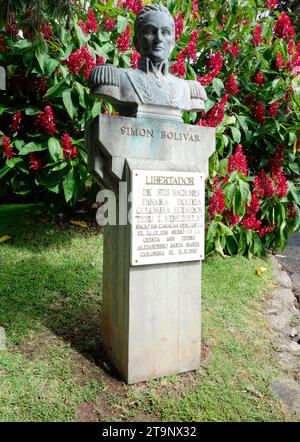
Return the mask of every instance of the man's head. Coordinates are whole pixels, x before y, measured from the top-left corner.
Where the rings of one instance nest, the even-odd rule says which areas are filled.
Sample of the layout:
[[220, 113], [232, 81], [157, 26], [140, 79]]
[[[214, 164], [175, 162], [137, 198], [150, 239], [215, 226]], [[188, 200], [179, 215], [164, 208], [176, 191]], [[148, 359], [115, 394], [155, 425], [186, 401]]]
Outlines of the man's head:
[[134, 39], [134, 45], [140, 54], [145, 57], [149, 57], [153, 63], [160, 63], [169, 59], [175, 44], [175, 27], [174, 20], [167, 8], [162, 5], [147, 5], [141, 10], [137, 16], [134, 27], [135, 32]]

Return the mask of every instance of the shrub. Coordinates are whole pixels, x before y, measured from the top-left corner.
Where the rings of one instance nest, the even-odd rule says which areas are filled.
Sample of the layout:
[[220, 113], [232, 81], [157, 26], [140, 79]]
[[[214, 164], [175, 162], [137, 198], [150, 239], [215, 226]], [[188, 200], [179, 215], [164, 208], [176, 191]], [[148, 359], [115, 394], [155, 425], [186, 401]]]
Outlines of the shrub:
[[[299, 91], [300, 45], [297, 41], [296, 32], [287, 14], [280, 11], [276, 1], [205, 1], [198, 5], [197, 1], [168, 0], [166, 4], [175, 17], [177, 45], [173, 54], [172, 74], [189, 79], [196, 79], [205, 86], [208, 96], [204, 114], [184, 113], [185, 123], [216, 127], [218, 149], [211, 159], [207, 206], [207, 253], [261, 255], [266, 249], [284, 247], [289, 234], [300, 227], [300, 194], [299, 187], [300, 165]], [[90, 96], [87, 85], [90, 70], [98, 63], [109, 62], [121, 67], [137, 67], [139, 55], [132, 47], [133, 24], [135, 16], [142, 6], [141, 0], [111, 0], [106, 3], [92, 2], [88, 11], [80, 0], [72, 2], [72, 18], [59, 20], [49, 17], [43, 9], [39, 40], [32, 40], [32, 11], [24, 7], [6, 23], [0, 21], [0, 63], [7, 69], [8, 89], [0, 95], [0, 134], [1, 146], [0, 172], [1, 194], [11, 191], [20, 195], [33, 194], [52, 203], [64, 200], [71, 205], [83, 196], [89, 179], [86, 168], [87, 154], [84, 145], [84, 129], [88, 121], [100, 113], [114, 114], [113, 108]]]

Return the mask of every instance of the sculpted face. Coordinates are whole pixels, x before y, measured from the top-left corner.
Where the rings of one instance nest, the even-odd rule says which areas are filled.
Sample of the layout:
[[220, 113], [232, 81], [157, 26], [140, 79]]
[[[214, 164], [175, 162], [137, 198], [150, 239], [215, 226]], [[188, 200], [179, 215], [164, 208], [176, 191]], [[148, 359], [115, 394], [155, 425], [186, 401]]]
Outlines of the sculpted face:
[[174, 30], [171, 23], [170, 19], [167, 14], [151, 11], [145, 15], [137, 40], [137, 48], [141, 55], [145, 57], [149, 57], [154, 64], [160, 63], [169, 59], [175, 44]]

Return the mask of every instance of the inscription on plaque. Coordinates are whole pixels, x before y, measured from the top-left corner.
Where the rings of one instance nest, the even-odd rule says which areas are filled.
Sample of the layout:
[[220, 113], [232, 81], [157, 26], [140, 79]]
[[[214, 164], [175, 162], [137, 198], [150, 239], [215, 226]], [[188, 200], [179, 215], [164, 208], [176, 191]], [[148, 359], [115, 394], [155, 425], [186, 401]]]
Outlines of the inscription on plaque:
[[138, 170], [132, 172], [132, 198], [131, 221], [132, 228], [131, 243], [131, 265], [137, 265], [200, 260], [204, 259], [204, 175], [200, 173], [188, 172]]

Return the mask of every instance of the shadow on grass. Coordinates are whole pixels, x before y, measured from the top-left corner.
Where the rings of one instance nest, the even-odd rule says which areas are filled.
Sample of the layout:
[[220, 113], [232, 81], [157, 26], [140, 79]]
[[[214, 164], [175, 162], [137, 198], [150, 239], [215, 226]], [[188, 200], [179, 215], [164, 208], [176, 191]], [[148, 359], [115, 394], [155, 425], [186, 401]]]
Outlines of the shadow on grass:
[[69, 231], [45, 220], [39, 221], [43, 216], [42, 207], [20, 207], [16, 209], [8, 207], [0, 207], [0, 235], [7, 234], [12, 236], [12, 242], [7, 242], [0, 250], [0, 325], [5, 327], [9, 343], [21, 345], [33, 336], [33, 340], [45, 328], [69, 343], [71, 347], [93, 362], [110, 376], [118, 379], [118, 375], [107, 359], [101, 341], [102, 258], [101, 235], [84, 231]]

